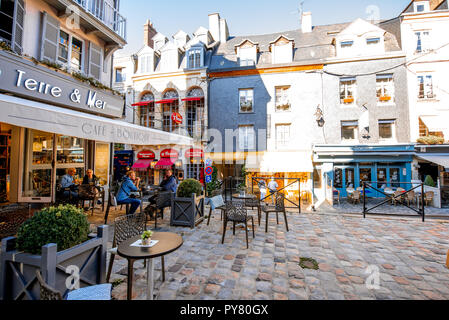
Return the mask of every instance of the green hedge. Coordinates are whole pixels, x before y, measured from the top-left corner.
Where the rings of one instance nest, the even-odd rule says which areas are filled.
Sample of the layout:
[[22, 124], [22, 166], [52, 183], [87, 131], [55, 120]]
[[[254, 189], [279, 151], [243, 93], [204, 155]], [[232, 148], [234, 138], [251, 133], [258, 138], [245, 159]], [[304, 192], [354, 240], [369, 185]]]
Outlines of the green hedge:
[[202, 193], [202, 186], [200, 182], [194, 179], [188, 179], [184, 181], [178, 186], [177, 192], [177, 196], [181, 198], [189, 198], [193, 195], [191, 194], [195, 194], [199, 197]]
[[37, 213], [20, 227], [17, 238], [17, 250], [32, 254], [41, 254], [41, 247], [51, 243], [57, 244], [59, 251], [69, 249], [88, 240], [89, 228], [89, 223], [86, 215], [79, 209], [71, 205], [46, 208]]

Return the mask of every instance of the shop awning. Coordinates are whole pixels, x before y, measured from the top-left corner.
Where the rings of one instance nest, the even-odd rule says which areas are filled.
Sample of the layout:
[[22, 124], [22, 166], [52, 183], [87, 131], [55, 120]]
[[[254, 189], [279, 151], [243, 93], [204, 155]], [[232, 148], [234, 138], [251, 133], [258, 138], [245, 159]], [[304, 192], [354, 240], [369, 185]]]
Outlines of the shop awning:
[[193, 139], [188, 137], [128, 123], [124, 121], [107, 118], [80, 112], [33, 101], [6, 95], [0, 93], [0, 122], [4, 122], [12, 125], [58, 134], [96, 141], [134, 145], [150, 146], [155, 145], [176, 145], [193, 146]]
[[441, 155], [432, 155], [428, 154], [430, 155], [418, 155], [418, 158], [432, 163], [437, 164], [445, 168], [449, 168], [449, 154]]
[[132, 169], [134, 170], [141, 171], [145, 171], [150, 167], [153, 160], [139, 160], [133, 165]]
[[163, 158], [156, 164], [155, 169], [158, 170], [162, 170], [171, 169], [176, 162], [176, 159], [168, 158]]
[[186, 102], [190, 101], [201, 101], [201, 100], [205, 98], [203, 97], [190, 97], [188, 98], [183, 99], [181, 100]]
[[149, 105], [149, 104], [154, 102], [154, 100], [150, 100], [152, 101], [144, 101], [133, 104], [131, 105], [134, 106], [145, 106]]
[[178, 99], [164, 99], [162, 100], [154, 102], [157, 104], [167, 104], [172, 103], [178, 101]]

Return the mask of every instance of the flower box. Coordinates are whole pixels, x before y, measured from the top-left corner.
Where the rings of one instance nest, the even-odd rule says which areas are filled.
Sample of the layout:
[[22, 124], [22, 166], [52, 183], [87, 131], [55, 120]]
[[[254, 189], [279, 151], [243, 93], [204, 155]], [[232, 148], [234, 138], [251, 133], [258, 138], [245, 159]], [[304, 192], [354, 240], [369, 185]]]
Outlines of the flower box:
[[389, 96], [382, 96], [378, 99], [382, 102], [387, 102], [391, 100], [391, 97]]
[[354, 102], [354, 98], [353, 97], [350, 97], [346, 98], [343, 100], [344, 104], [350, 104]]

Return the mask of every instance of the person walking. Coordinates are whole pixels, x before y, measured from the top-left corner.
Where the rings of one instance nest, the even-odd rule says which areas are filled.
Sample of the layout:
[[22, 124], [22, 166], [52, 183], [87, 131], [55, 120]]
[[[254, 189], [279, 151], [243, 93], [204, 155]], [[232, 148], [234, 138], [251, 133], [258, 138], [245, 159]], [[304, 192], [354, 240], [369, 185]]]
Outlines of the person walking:
[[275, 196], [279, 187], [278, 183], [275, 180], [273, 176], [271, 179], [271, 180], [268, 185], [268, 189], [269, 189], [272, 202], [273, 206], [275, 203]]

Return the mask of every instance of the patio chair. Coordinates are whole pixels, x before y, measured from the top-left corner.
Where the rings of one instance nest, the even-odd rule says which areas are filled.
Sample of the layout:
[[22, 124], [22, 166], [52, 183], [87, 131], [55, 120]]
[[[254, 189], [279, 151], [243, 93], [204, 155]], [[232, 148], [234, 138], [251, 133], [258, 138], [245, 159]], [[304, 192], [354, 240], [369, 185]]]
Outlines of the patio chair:
[[236, 229], [236, 223], [243, 223], [245, 227], [247, 249], [249, 248], [248, 233], [248, 221], [251, 220], [252, 222], [252, 226], [253, 238], [255, 238], [254, 222], [254, 218], [252, 216], [248, 216], [246, 207], [244, 209], [244, 202], [233, 202], [227, 204], [227, 208], [224, 217], [223, 233], [222, 240], [222, 244], [224, 244], [225, 236], [228, 222], [233, 222], [233, 234], [235, 237]]
[[254, 194], [255, 198], [251, 199], [245, 199], [244, 202], [244, 207], [252, 209], [257, 208], [258, 212], [258, 223], [260, 227], [261, 221], [261, 207], [262, 207], [260, 199], [260, 192], [255, 192], [251, 194]]
[[433, 203], [434, 198], [434, 194], [435, 195], [433, 191], [430, 191], [425, 193], [425, 197], [424, 199], [427, 207], [428, 205], [429, 207], [429, 203]]
[[160, 215], [163, 221], [164, 217], [164, 209], [166, 208], [170, 208], [171, 206], [171, 200], [172, 192], [160, 192], [156, 197], [156, 203], [149, 206], [145, 209], [147, 216], [150, 215], [151, 220], [153, 217], [155, 221], [155, 229], [157, 229], [157, 224], [158, 216]]
[[395, 205], [398, 203], [401, 204], [403, 200], [403, 192], [398, 190], [399, 191], [394, 192], [394, 194], [392, 200], [392, 204]]
[[410, 205], [415, 203], [416, 201], [415, 202], [416, 198], [416, 195], [414, 191], [411, 191], [405, 195], [405, 200], [407, 203], [409, 207]]
[[[69, 292], [66, 300], [77, 301], [107, 301], [111, 300], [112, 284], [102, 284], [83, 288]], [[36, 276], [40, 286], [40, 300], [45, 301], [64, 300], [62, 294], [62, 293], [51, 287], [45, 282], [39, 270], [36, 270]]]
[[357, 190], [353, 192], [351, 198], [350, 197], [352, 204], [356, 205], [354, 204], [360, 203], [361, 199], [361, 192], [358, 190]]
[[81, 185], [79, 186], [79, 190], [78, 203], [81, 203], [83, 210], [84, 208], [86, 200], [87, 201], [91, 203], [92, 217], [94, 214], [95, 206], [97, 199], [97, 190], [95, 186], [96, 185], [85, 184], [87, 185]]
[[341, 203], [341, 194], [339, 190], [334, 188], [333, 191], [333, 198], [334, 202], [338, 202], [339, 206]]
[[[110, 278], [115, 257], [117, 254], [118, 247], [122, 242], [134, 237], [141, 235], [146, 229], [146, 215], [139, 213], [137, 214], [124, 216], [120, 217], [115, 220], [114, 235], [112, 247], [114, 247], [108, 251], [111, 254], [107, 273], [106, 282], [109, 282]], [[164, 256], [161, 257], [162, 273], [162, 282], [165, 282], [165, 265]]]
[[209, 226], [211, 217], [214, 211], [216, 210], [220, 210], [221, 212], [221, 220], [223, 220], [223, 216], [226, 211], [226, 205], [231, 202], [227, 202], [224, 200], [222, 195], [217, 195], [209, 199], [210, 208], [207, 225]]
[[268, 226], [269, 214], [272, 213], [276, 213], [276, 216], [277, 224], [279, 224], [279, 213], [283, 213], [287, 232], [289, 232], [289, 230], [286, 211], [285, 208], [285, 195], [280, 192], [276, 194], [276, 202], [274, 207], [272, 206], [266, 206], [262, 207], [262, 211], [266, 214], [266, 226], [265, 231], [268, 232]]

